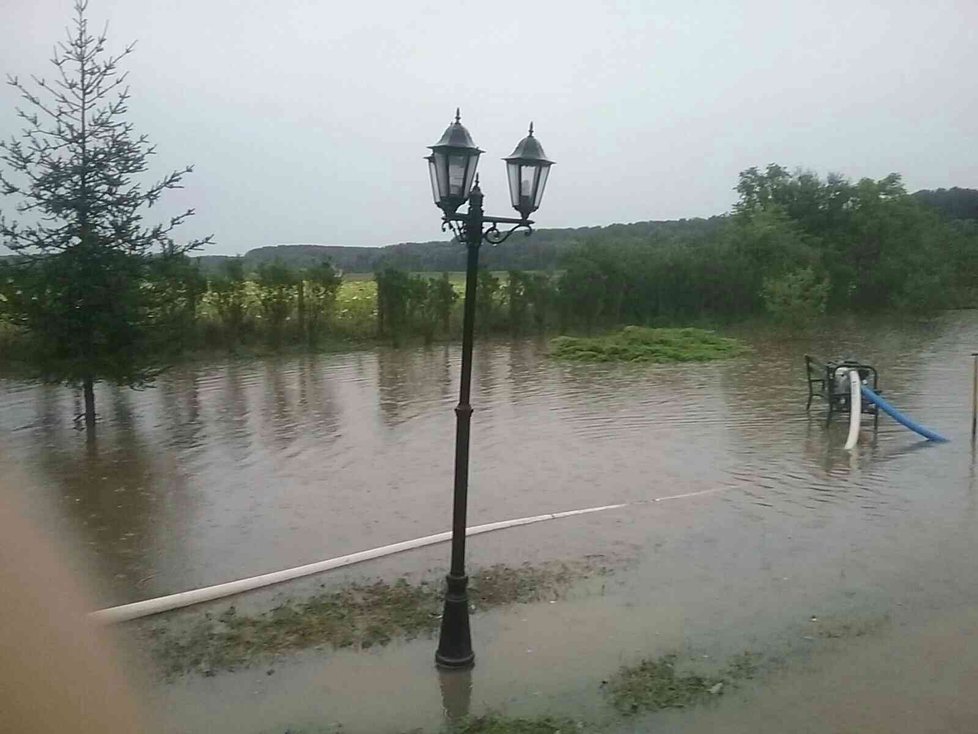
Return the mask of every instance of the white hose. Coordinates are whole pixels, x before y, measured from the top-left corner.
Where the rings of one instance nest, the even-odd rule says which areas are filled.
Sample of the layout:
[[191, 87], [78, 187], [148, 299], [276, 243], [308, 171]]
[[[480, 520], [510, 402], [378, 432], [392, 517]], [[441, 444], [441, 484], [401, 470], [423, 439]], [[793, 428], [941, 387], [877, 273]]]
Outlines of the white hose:
[[849, 431], [845, 447], [846, 450], [851, 450], [855, 448], [857, 444], [859, 435], [862, 411], [861, 408], [861, 383], [858, 370], [849, 370], [848, 374], [850, 383], [850, 412]]
[[[89, 614], [89, 618], [97, 622], [108, 624], [132, 620], [225, 597], [377, 558], [450, 540], [452, 532], [448, 531], [296, 567], [207, 587], [190, 590], [156, 598], [95, 611]], [[466, 535], [473, 536], [497, 530], [579, 515], [621, 508], [627, 505], [622, 503], [513, 519], [467, 528]]]

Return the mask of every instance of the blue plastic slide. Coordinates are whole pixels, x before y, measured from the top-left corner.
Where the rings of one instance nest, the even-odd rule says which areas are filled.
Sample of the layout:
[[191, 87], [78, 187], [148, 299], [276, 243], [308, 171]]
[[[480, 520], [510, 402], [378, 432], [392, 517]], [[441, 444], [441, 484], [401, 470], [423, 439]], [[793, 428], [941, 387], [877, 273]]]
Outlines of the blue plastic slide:
[[931, 441], [944, 442], [949, 441], [946, 438], [914, 422], [895, 409], [892, 405], [865, 385], [861, 385], [861, 389], [863, 397], [875, 404], [878, 408], [903, 425]]

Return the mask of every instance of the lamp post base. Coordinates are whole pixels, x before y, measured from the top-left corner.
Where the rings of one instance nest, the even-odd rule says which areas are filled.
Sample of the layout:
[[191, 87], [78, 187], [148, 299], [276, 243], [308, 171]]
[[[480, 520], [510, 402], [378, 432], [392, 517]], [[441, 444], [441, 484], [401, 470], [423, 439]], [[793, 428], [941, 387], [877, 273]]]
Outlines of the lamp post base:
[[467, 592], [468, 577], [449, 574], [446, 578], [447, 584], [439, 643], [435, 658], [437, 667], [447, 670], [462, 670], [470, 668], [474, 665], [474, 653], [472, 649], [469, 619], [469, 608]]

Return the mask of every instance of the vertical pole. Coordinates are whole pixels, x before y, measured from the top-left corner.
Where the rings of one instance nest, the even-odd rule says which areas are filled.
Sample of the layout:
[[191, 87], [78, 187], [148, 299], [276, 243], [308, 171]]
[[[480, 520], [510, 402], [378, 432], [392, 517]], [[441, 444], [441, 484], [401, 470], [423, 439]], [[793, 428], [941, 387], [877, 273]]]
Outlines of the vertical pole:
[[472, 410], [470, 403], [472, 356], [473, 349], [479, 248], [481, 244], [483, 223], [482, 194], [477, 182], [470, 195], [468, 214], [464, 226], [464, 236], [467, 250], [466, 285], [464, 301], [463, 338], [459, 402], [456, 408], [456, 438], [451, 561], [447, 582], [439, 644], [435, 657], [437, 666], [444, 669], [467, 669], [475, 663], [471, 642], [467, 588], [468, 579], [465, 573], [465, 558], [470, 430]]
[[975, 431], [978, 426], [978, 352], [972, 352], [971, 355], [974, 360], [974, 374], [971, 381], [971, 443], [974, 444], [975, 440]]
[[95, 430], [96, 415], [94, 391], [94, 377], [90, 375], [86, 375], [83, 379], [84, 411], [84, 419], [86, 430], [90, 433]]

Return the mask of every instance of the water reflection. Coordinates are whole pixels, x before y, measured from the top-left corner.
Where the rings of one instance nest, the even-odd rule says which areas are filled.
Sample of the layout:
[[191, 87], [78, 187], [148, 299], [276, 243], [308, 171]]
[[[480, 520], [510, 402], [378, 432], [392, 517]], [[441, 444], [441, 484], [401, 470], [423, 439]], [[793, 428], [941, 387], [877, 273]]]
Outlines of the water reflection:
[[472, 673], [470, 669], [461, 671], [438, 671], [439, 683], [443, 710], [446, 722], [450, 728], [461, 724], [470, 716], [472, 693]]
[[[99, 431], [95, 433], [74, 430], [73, 425], [45, 420], [47, 442], [37, 447], [31, 463], [42, 472], [47, 484], [57, 489], [56, 504], [67, 523], [61, 530], [78, 537], [82, 545], [89, 550], [106, 583], [115, 588], [128, 589], [138, 587], [156, 563], [157, 534], [163, 527], [155, 493], [151, 489], [159, 469], [153, 465], [153, 448], [147, 446], [134, 419], [129, 396], [121, 391], [101, 395], [106, 408]], [[83, 568], [90, 559], [77, 559]]]
[[296, 409], [298, 416], [308, 416], [301, 420], [304, 425], [312, 429], [314, 436], [318, 439], [325, 439], [336, 434], [342, 422], [341, 408], [337, 398], [334, 386], [335, 376], [326, 371], [321, 355], [309, 355], [300, 360], [298, 367], [298, 391]]
[[[120, 579], [111, 601], [133, 599], [281, 568], [444, 530], [449, 522], [455, 399], [460, 351], [456, 344], [425, 348], [277, 358], [171, 370], [152, 389], [139, 392], [98, 388], [100, 422], [96, 445], [88, 446], [71, 421], [78, 399], [76, 391], [6, 382], [1, 384], [0, 448], [37, 478], [66, 527], [79, 527], [110, 578]], [[802, 354], [852, 351], [879, 366], [885, 390], [902, 410], [956, 438], [970, 425], [971, 344], [978, 341], [978, 328], [967, 315], [952, 315], [927, 326], [842, 321], [836, 330], [795, 339], [751, 333], [753, 352], [743, 359], [718, 364], [653, 366], [551, 363], [540, 340], [485, 341], [477, 345], [474, 364], [471, 516], [474, 523], [614, 502], [642, 501], [685, 492], [730, 488], [721, 501], [748, 517], [795, 516], [825, 523], [846, 512], [870, 522], [904, 512], [921, 488], [958, 479], [974, 491], [974, 458], [960, 441], [934, 452], [898, 426], [882, 421], [878, 433], [865, 429], [858, 454], [844, 451], [844, 418], [825, 427], [821, 405], [805, 415]], [[577, 541], [557, 536], [547, 548], [555, 554]]]
[[291, 384], [295, 377], [295, 365], [289, 365], [293, 370], [287, 373], [285, 364], [278, 359], [266, 361], [264, 383], [262, 417], [261, 426], [264, 440], [274, 448], [280, 451], [288, 449], [298, 436], [300, 427], [293, 399], [294, 390]]
[[411, 368], [411, 356], [392, 349], [382, 349], [377, 352], [377, 367], [378, 381], [377, 388], [380, 411], [385, 424], [391, 428], [397, 427], [405, 418], [409, 401], [416, 386], [415, 374]]
[[421, 416], [451, 398], [455, 390], [457, 365], [453, 366], [452, 354], [457, 351], [454, 347], [441, 346], [429, 347], [416, 350], [379, 349], [376, 353], [377, 367], [377, 398], [382, 420], [388, 428], [395, 429], [405, 422]]
[[253, 435], [249, 427], [250, 406], [245, 381], [252, 372], [237, 362], [232, 362], [225, 370], [223, 383], [220, 389], [220, 395], [216, 405], [216, 434], [220, 436], [225, 448], [231, 451], [235, 461], [243, 461], [251, 452]]
[[153, 389], [158, 392], [158, 398], [161, 404], [162, 416], [169, 445], [190, 448], [198, 447], [206, 440], [205, 429], [201, 414], [200, 383], [202, 378], [198, 372], [170, 372], [164, 374]]
[[448, 345], [438, 348], [436, 359], [437, 369], [432, 373], [439, 390], [439, 397], [444, 404], [453, 400], [457, 394], [456, 375], [460, 367], [452, 361], [452, 349]]

